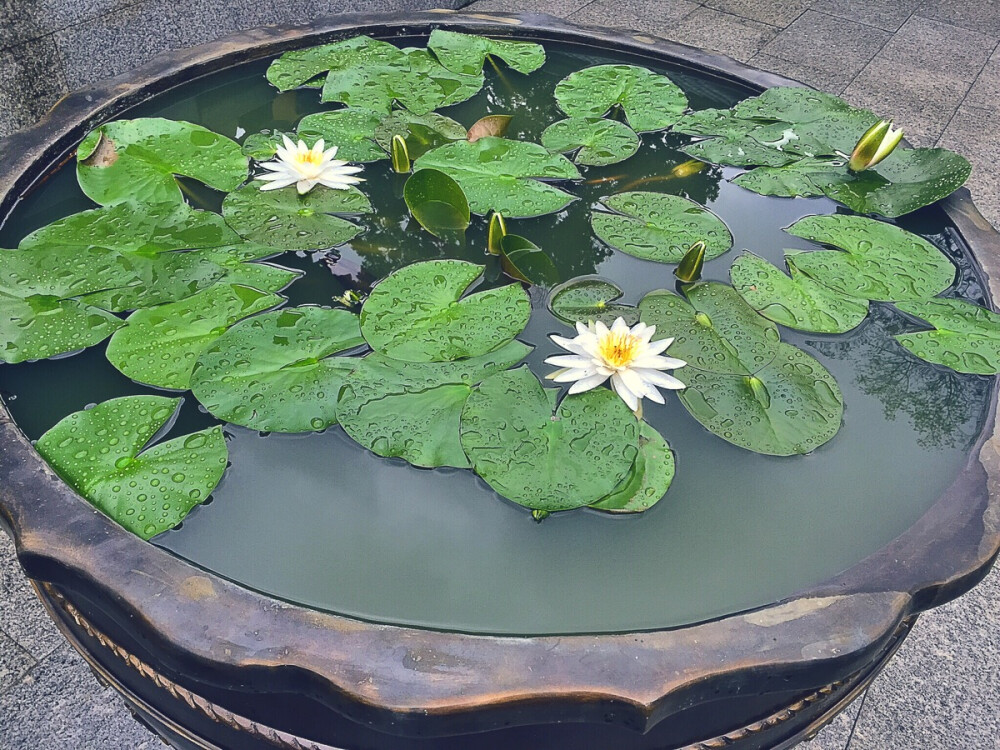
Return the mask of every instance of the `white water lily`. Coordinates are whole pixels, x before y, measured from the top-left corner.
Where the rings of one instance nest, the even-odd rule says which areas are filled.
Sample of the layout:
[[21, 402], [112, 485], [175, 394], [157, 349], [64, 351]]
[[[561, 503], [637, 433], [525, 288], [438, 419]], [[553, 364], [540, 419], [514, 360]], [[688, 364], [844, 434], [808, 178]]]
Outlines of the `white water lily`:
[[287, 136], [283, 136], [284, 145], [276, 150], [277, 159], [260, 165], [270, 171], [255, 178], [269, 182], [260, 190], [271, 190], [296, 185], [299, 194], [305, 194], [318, 184], [334, 189], [346, 189], [364, 180], [354, 175], [362, 171], [362, 167], [349, 165], [346, 161], [335, 159], [338, 147], [334, 146], [325, 150], [325, 143], [323, 139], [318, 140], [311, 149], [300, 139], [296, 145]]
[[586, 391], [598, 386], [610, 378], [612, 388], [633, 411], [638, 411], [642, 398], [664, 404], [664, 399], [658, 388], [677, 390], [687, 387], [680, 380], [661, 371], [686, 366], [686, 361], [661, 355], [674, 342], [673, 338], [651, 341], [656, 329], [641, 322], [630, 328], [622, 317], [618, 317], [610, 329], [601, 321], [586, 326], [577, 321], [576, 326], [578, 335], [572, 339], [551, 335], [552, 341], [572, 354], [548, 357], [544, 363], [563, 368], [546, 376], [556, 382], [573, 382], [568, 392], [572, 394]]

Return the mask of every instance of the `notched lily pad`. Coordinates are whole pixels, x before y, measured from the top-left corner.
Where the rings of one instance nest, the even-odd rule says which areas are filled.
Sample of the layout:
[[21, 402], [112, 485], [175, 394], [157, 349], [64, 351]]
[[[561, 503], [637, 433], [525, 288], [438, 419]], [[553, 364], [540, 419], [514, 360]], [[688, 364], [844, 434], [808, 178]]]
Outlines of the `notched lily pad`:
[[625, 404], [608, 389], [601, 388], [566, 397], [555, 407], [556, 389], [544, 389], [530, 369], [523, 367], [486, 378], [470, 395], [463, 410], [461, 424], [461, 444], [475, 471], [501, 495], [527, 508], [552, 512], [590, 505], [614, 491], [630, 471], [638, 452], [639, 423]]
[[667, 77], [637, 66], [627, 65], [598, 65], [574, 72], [558, 83], [555, 90], [555, 97], [561, 110], [571, 117], [601, 117], [617, 105], [623, 109], [629, 126], [639, 132], [661, 130], [671, 126], [682, 116], [688, 105], [687, 98], [681, 89]]
[[73, 413], [59, 422], [38, 440], [36, 448], [62, 479], [97, 508], [129, 531], [144, 539], [148, 539], [179, 524], [194, 507], [205, 501], [221, 479], [228, 463], [228, 450], [220, 428], [214, 427], [147, 447], [149, 443], [171, 420], [182, 400], [155, 396], [129, 396], [104, 402], [90, 409]]
[[664, 438], [651, 426], [645, 422], [641, 422], [638, 441], [638, 452], [630, 472], [615, 491], [589, 507], [613, 514], [626, 513], [636, 513], [646, 511], [662, 499], [673, 480], [675, 473], [675, 461], [673, 453]]
[[553, 315], [571, 325], [580, 322], [600, 321], [609, 326], [620, 316], [624, 319], [630, 327], [639, 321], [639, 311], [636, 307], [615, 302], [623, 295], [622, 290], [613, 283], [596, 276], [585, 276], [573, 279], [553, 289], [548, 300], [548, 306]]
[[524, 74], [529, 74], [542, 66], [546, 59], [545, 50], [540, 44], [508, 40], [494, 39], [477, 35], [471, 35], [439, 29], [433, 29], [427, 45], [443, 66], [457, 73], [471, 75], [480, 74], [487, 57], [495, 57], [501, 59], [513, 69]]
[[633, 130], [621, 122], [597, 118], [576, 117], [560, 121], [551, 125], [542, 133], [541, 142], [544, 147], [552, 151], [566, 153], [575, 151], [574, 161], [581, 165], [602, 166], [620, 162], [635, 154], [640, 144], [639, 138]]
[[932, 363], [943, 365], [958, 372], [983, 375], [1000, 374], [1000, 316], [996, 313], [963, 300], [953, 299], [936, 299], [901, 303], [896, 306], [904, 312], [926, 321], [933, 326], [934, 330], [903, 334], [895, 337], [905, 348], [919, 358]]
[[338, 110], [307, 115], [298, 123], [296, 138], [303, 138], [308, 144], [322, 138], [328, 146], [338, 146], [336, 158], [350, 162], [370, 162], [387, 158], [387, 154], [378, 144], [375, 139], [376, 130], [384, 118], [383, 113], [365, 109], [347, 108]]

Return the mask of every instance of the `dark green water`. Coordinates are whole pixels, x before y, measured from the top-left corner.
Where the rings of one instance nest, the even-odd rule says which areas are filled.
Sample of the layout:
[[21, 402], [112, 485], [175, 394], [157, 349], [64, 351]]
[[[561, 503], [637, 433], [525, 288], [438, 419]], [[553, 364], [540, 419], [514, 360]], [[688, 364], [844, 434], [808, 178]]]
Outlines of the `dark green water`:
[[[764, 605], [829, 578], [866, 557], [913, 524], [960, 472], [987, 413], [992, 379], [959, 375], [912, 358], [890, 337], [910, 326], [892, 307], [873, 303], [870, 318], [854, 332], [838, 336], [806, 335], [782, 329], [782, 337], [818, 358], [839, 381], [846, 404], [843, 428], [833, 440], [809, 456], [777, 459], [738, 449], [704, 430], [671, 396], [665, 406], [646, 403], [646, 417], [677, 453], [677, 477], [666, 498], [646, 514], [616, 519], [587, 510], [564, 513], [536, 525], [525, 510], [501, 499], [470, 471], [421, 469], [370, 454], [334, 427], [319, 435], [266, 435], [227, 426], [232, 466], [208, 504], [195, 510], [179, 529], [160, 535], [154, 543], [204, 568], [287, 601], [379, 621], [464, 631], [515, 634], [607, 632], [680, 626]], [[364, 186], [378, 213], [362, 220], [369, 230], [338, 252], [279, 256], [271, 262], [308, 272], [286, 291], [290, 304], [326, 304], [349, 287], [361, 290], [398, 267], [428, 258], [457, 257], [483, 263], [484, 221], [476, 219], [464, 246], [448, 245], [409, 225], [401, 196], [403, 181], [383, 162], [366, 166]], [[620, 165], [583, 169], [586, 180], [622, 176], [616, 180], [570, 187], [581, 198], [557, 215], [513, 222], [510, 230], [534, 240], [552, 255], [564, 279], [597, 272], [621, 285], [632, 304], [649, 290], [673, 287], [672, 268], [614, 252], [593, 239], [588, 220], [590, 204], [640, 178], [664, 174], [687, 157], [676, 149], [687, 137], [651, 132], [637, 155]], [[263, 79], [265, 64], [254, 64], [187, 84], [125, 114], [190, 120], [236, 138], [266, 128], [292, 129], [303, 115], [324, 109], [314, 91], [277, 94]], [[692, 177], [643, 184], [641, 189], [678, 193], [709, 206], [727, 222], [735, 237], [735, 250], [707, 264], [705, 277], [728, 282], [728, 265], [746, 248], [780, 266], [785, 248], [810, 248], [810, 244], [781, 230], [802, 216], [839, 210], [828, 199], [766, 199], [725, 182], [736, 170], [711, 167]], [[117, 396], [157, 391], [131, 382], [106, 363], [103, 344], [66, 359], [0, 367], [0, 391], [22, 429], [34, 439], [71, 411]], [[528, 79], [508, 71], [502, 80], [488, 68], [487, 87], [472, 100], [443, 111], [467, 126], [487, 113], [516, 113], [510, 136], [536, 139], [547, 124], [561, 118], [550, 96], [556, 81], [585, 65], [624, 61], [621, 56], [582, 55], [549, 43], [547, 65]], [[0, 230], [0, 247], [14, 247], [25, 234], [57, 218], [94, 206], [78, 189], [71, 164], [22, 201]], [[927, 208], [899, 223], [938, 244], [959, 267], [954, 295], [982, 301], [980, 282], [940, 211]], [[687, 91], [693, 107], [729, 106], [750, 92], [678, 70], [662, 69]], [[541, 360], [555, 352], [546, 335], [567, 330], [546, 312], [544, 296], [533, 293], [534, 314], [521, 338], [537, 347], [527, 362], [538, 375], [551, 370]], [[188, 394], [173, 436], [215, 423]], [[195, 187], [200, 207], [219, 208], [222, 195]]]

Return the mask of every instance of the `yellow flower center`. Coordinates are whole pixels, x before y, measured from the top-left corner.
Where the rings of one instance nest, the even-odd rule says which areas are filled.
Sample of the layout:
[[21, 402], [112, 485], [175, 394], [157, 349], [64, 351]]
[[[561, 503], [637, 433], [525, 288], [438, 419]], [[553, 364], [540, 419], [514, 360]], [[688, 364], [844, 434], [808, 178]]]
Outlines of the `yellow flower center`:
[[599, 342], [598, 349], [600, 355], [609, 366], [619, 368], [626, 366], [635, 359], [641, 343], [639, 338], [628, 331], [611, 332]]
[[315, 149], [311, 149], [303, 154], [296, 154], [295, 159], [300, 165], [310, 165], [315, 166], [320, 164], [323, 159], [323, 154]]

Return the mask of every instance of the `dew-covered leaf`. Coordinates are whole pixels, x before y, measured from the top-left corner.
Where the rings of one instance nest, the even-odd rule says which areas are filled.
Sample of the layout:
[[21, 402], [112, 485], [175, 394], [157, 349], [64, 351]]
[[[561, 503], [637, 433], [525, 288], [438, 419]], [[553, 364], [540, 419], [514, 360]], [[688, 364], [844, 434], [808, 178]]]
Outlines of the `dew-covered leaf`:
[[693, 417], [713, 433], [738, 446], [762, 454], [782, 456], [808, 453], [830, 440], [840, 428], [843, 414], [843, 399], [838, 385], [828, 371], [814, 358], [792, 345], [780, 343], [772, 360], [752, 376], [725, 374], [689, 367], [684, 370], [686, 388], [678, 393], [679, 399]]
[[527, 74], [537, 70], [545, 63], [546, 57], [544, 48], [539, 44], [527, 42], [495, 39], [449, 31], [439, 28], [432, 31], [427, 45], [443, 66], [457, 73], [473, 75], [481, 73], [487, 56], [499, 58], [520, 73]]
[[387, 158], [387, 154], [375, 141], [376, 130], [384, 117], [383, 113], [365, 109], [347, 108], [340, 110], [316, 113], [305, 116], [298, 124], [296, 138], [303, 138], [307, 144], [312, 145], [319, 139], [324, 139], [327, 148], [337, 146], [336, 158], [350, 162], [369, 162]]
[[612, 247], [633, 256], [662, 263], [678, 263], [693, 243], [703, 241], [706, 245], [706, 261], [720, 256], [732, 247], [733, 239], [728, 227], [712, 212], [695, 202], [676, 195], [639, 191], [616, 194], [604, 199], [602, 204], [613, 212], [592, 212], [592, 227], [599, 238]]
[[858, 326], [868, 315], [868, 301], [848, 297], [813, 280], [799, 271], [792, 260], [788, 261], [791, 278], [760, 257], [748, 252], [738, 258], [730, 270], [731, 283], [747, 303], [766, 318], [794, 329], [819, 333], [844, 333]]
[[794, 235], [818, 243], [842, 249], [808, 252], [787, 251], [786, 257], [798, 270], [831, 289], [853, 298], [884, 301], [894, 301], [928, 299], [947, 289], [954, 281], [956, 270], [952, 262], [937, 248], [927, 240], [893, 225], [865, 217], [842, 215], [822, 215], [803, 218], [785, 230]]
[[663, 290], [650, 292], [639, 303], [640, 320], [648, 325], [656, 325], [656, 338], [675, 337], [669, 355], [683, 360], [689, 364], [684, 370], [685, 375], [694, 368], [724, 374], [751, 375], [769, 363], [774, 357], [781, 340], [775, 324], [757, 314], [731, 286], [713, 282], [702, 282], [686, 288], [687, 300], [671, 292]]
[[541, 180], [571, 180], [580, 178], [579, 172], [571, 162], [561, 155], [553, 154], [538, 144], [486, 136], [475, 142], [459, 141], [447, 144], [428, 152], [416, 160], [413, 166], [414, 171], [427, 168], [438, 169], [453, 177], [462, 187], [474, 212], [484, 215], [491, 210], [501, 213], [506, 219], [538, 216], [559, 211], [573, 200], [573, 196]]
[[379, 146], [388, 154], [391, 150], [391, 140], [396, 135], [401, 136], [406, 143], [408, 153], [412, 159], [416, 159], [431, 150], [452, 141], [467, 139], [467, 132], [464, 126], [452, 119], [434, 112], [418, 115], [404, 109], [398, 109], [383, 119], [375, 130], [374, 137]]
[[608, 389], [600, 388], [565, 397], [556, 409], [557, 389], [544, 389], [527, 366], [490, 377], [473, 390], [465, 405], [461, 421], [461, 443], [476, 473], [502, 496], [533, 510], [561, 511], [593, 504], [616, 489], [631, 469], [638, 452], [639, 423], [621, 399]]
[[62, 479], [97, 508], [126, 529], [144, 539], [148, 539], [177, 525], [215, 489], [227, 466], [228, 450], [220, 428], [214, 427], [147, 447], [151, 439], [168, 424], [181, 400], [156, 396], [130, 396], [106, 401], [90, 409], [76, 412], [64, 418], [38, 440], [36, 448]]
[[415, 362], [449, 361], [486, 354], [511, 340], [523, 330], [530, 316], [530, 300], [518, 283], [461, 296], [483, 274], [483, 266], [456, 260], [436, 260], [417, 263], [395, 271], [373, 288], [361, 311], [361, 328], [366, 341], [375, 350], [397, 359]]
[[907, 302], [896, 305], [900, 310], [923, 320], [933, 326], [934, 330], [902, 334], [895, 337], [904, 347], [920, 359], [945, 366], [958, 372], [983, 375], [1000, 374], [1000, 316], [996, 313], [963, 300], [953, 299], [934, 299], [923, 301]]
[[611, 513], [635, 513], [647, 510], [663, 498], [673, 480], [675, 473], [675, 462], [673, 453], [664, 438], [651, 426], [644, 421], [640, 423], [638, 442], [638, 452], [632, 467], [622, 484], [606, 497], [590, 505], [591, 508]]
[[637, 132], [661, 130], [671, 126], [681, 117], [688, 105], [687, 98], [681, 89], [667, 77], [637, 66], [627, 65], [598, 65], [572, 73], [557, 84], [555, 94], [560, 109], [571, 117], [601, 117], [616, 105], [621, 106], [630, 127]]
[[0, 361], [11, 363], [47, 358], [93, 346], [102, 341], [123, 325], [123, 321], [110, 313], [75, 299], [62, 299], [50, 295], [15, 296], [0, 287]]
[[225, 274], [215, 283], [224, 284], [247, 286], [260, 291], [273, 292], [280, 292], [304, 274], [302, 271], [290, 269], [269, 263], [237, 261], [232, 255], [217, 253], [213, 250], [198, 251], [221, 266]]
[[574, 161], [579, 164], [597, 166], [608, 165], [623, 161], [636, 153], [640, 144], [639, 138], [633, 130], [621, 122], [597, 118], [575, 117], [553, 123], [542, 133], [541, 142], [544, 147], [552, 151], [565, 153], [575, 152]]
[[549, 297], [548, 306], [553, 315], [571, 325], [577, 322], [587, 323], [591, 321], [600, 321], [609, 326], [619, 317], [623, 318], [628, 325], [633, 326], [639, 319], [639, 310], [635, 307], [615, 302], [624, 294], [614, 283], [595, 276], [586, 276], [573, 279], [553, 289]]
[[551, 286], [559, 282], [558, 271], [548, 254], [529, 240], [523, 237], [507, 233], [500, 241], [500, 260], [503, 271], [507, 276], [532, 285]]
[[81, 188], [85, 194], [99, 204], [108, 205], [131, 201], [148, 203], [183, 202], [183, 196], [175, 175], [192, 178], [220, 191], [234, 191], [248, 176], [248, 161], [235, 141], [200, 126], [186, 122], [155, 118], [112, 121], [99, 127], [85, 138], [78, 149], [77, 177]]
[[82, 297], [82, 301], [113, 312], [123, 312], [181, 300], [194, 294], [222, 278], [227, 271], [200, 251], [174, 251], [147, 256], [140, 254], [130, 254], [129, 260], [138, 279], [138, 284], [93, 293]]
[[488, 354], [455, 362], [417, 363], [399, 361], [374, 353], [360, 360], [347, 378], [338, 407], [340, 423], [350, 437], [380, 456], [402, 458], [415, 466], [430, 467], [447, 466], [466, 468], [470, 465], [461, 446], [459, 431], [462, 409], [473, 386], [487, 377], [513, 366], [530, 352], [531, 347], [515, 340]]
[[234, 284], [216, 284], [184, 300], [134, 312], [126, 321], [127, 325], [116, 332], [108, 345], [106, 356], [113, 366], [133, 380], [162, 388], [185, 390], [189, 388], [191, 372], [200, 354], [230, 327], [240, 320], [278, 305], [285, 299], [277, 295]]
[[294, 141], [296, 137], [294, 133], [288, 133], [281, 131], [264, 130], [260, 132], [247, 135], [242, 144], [242, 153], [258, 162], [271, 160], [276, 156], [277, 150], [283, 143], [283, 135]]
[[405, 183], [403, 194], [406, 205], [419, 224], [432, 234], [439, 237], [446, 237], [464, 234], [471, 220], [469, 203], [460, 185], [449, 175], [437, 169], [423, 169], [412, 174]]
[[334, 214], [356, 214], [371, 211], [371, 204], [361, 191], [353, 187], [341, 190], [318, 187], [301, 196], [293, 186], [275, 190], [261, 190], [258, 185], [250, 184], [226, 196], [221, 210], [228, 224], [245, 240], [262, 245], [282, 248], [286, 250], [316, 250], [332, 248], [344, 243], [358, 235], [363, 230], [351, 222]]
[[852, 179], [846, 168], [846, 160], [839, 158], [821, 157], [823, 158], [804, 158], [790, 163], [785, 166], [757, 168], [740, 175], [732, 181], [736, 184], [759, 195], [783, 197], [814, 197], [822, 195], [826, 189], [838, 182]]
[[357, 358], [331, 356], [364, 344], [357, 316], [349, 311], [307, 306], [279, 309], [258, 315], [234, 325], [200, 354], [191, 376], [191, 388], [196, 398], [217, 418], [259, 431], [304, 432], [324, 429], [337, 422], [337, 399], [347, 373], [357, 365]]

